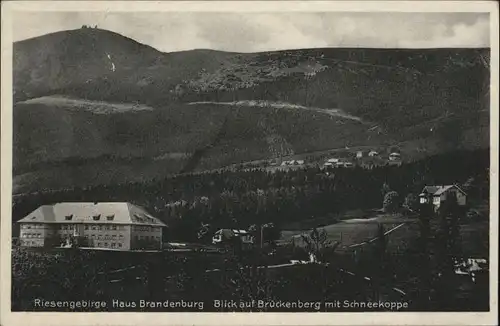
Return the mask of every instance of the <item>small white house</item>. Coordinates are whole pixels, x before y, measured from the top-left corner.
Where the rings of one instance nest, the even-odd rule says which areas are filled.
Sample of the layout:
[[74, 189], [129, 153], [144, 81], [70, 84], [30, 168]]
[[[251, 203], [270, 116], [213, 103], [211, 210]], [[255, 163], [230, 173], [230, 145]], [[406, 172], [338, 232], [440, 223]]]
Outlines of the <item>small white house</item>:
[[220, 243], [226, 240], [229, 240], [236, 237], [240, 239], [242, 243], [246, 244], [250, 244], [253, 243], [253, 237], [249, 232], [245, 230], [231, 229], [221, 229], [217, 231], [216, 231], [212, 239], [212, 243], [215, 244]]
[[379, 155], [379, 153], [377, 151], [371, 150], [368, 154], [369, 157], [375, 157]]
[[459, 206], [465, 206], [467, 202], [466, 200], [467, 194], [456, 185], [447, 185], [443, 186], [428, 186], [424, 187], [424, 188], [419, 196], [420, 203], [423, 204], [432, 202], [432, 203], [437, 210], [443, 201], [445, 201], [450, 194], [455, 194]]
[[401, 159], [401, 154], [396, 152], [394, 152], [389, 155], [389, 160], [392, 161], [396, 161]]

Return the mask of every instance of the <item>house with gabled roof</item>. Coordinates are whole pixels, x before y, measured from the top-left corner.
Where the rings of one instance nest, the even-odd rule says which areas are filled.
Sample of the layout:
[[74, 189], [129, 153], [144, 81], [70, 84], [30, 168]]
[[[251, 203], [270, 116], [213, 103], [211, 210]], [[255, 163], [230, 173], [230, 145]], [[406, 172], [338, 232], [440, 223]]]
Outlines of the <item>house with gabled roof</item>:
[[166, 225], [158, 219], [150, 214], [142, 207], [126, 202], [101, 202], [97, 203], [85, 202], [65, 202], [41, 206], [17, 222], [20, 224], [20, 246], [29, 247], [74, 246], [120, 250], [149, 249], [160, 249], [162, 244], [162, 231]]
[[252, 235], [246, 230], [236, 229], [218, 229], [220, 230], [216, 231], [212, 239], [212, 243], [215, 244], [222, 243], [222, 242], [236, 238], [240, 240], [243, 244], [252, 244], [254, 239]]
[[431, 186], [425, 186], [419, 196], [421, 204], [432, 203], [436, 210], [440, 207], [442, 203], [446, 200], [449, 195], [455, 195], [459, 206], [465, 206], [467, 203], [467, 194], [461, 189], [455, 185], [439, 185], [437, 186], [433, 185]]

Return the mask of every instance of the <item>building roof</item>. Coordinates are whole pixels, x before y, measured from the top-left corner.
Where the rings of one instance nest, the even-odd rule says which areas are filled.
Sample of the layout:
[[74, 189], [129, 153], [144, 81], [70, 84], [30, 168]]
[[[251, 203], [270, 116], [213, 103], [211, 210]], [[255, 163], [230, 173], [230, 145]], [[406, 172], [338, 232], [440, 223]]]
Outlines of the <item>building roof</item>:
[[235, 236], [247, 235], [248, 233], [249, 232], [245, 230], [229, 229], [221, 229], [214, 233], [217, 234], [221, 234], [223, 237], [228, 238]]
[[425, 186], [421, 193], [422, 194], [433, 194], [441, 187], [439, 186]]
[[439, 196], [448, 190], [455, 187], [456, 188], [461, 192], [464, 194], [467, 194], [457, 186], [455, 185], [445, 185], [443, 186], [427, 186], [422, 190], [422, 194], [421, 195], [425, 193], [434, 195], [435, 196]]
[[51, 205], [44, 205], [35, 210], [19, 221], [21, 223], [82, 223], [105, 224], [134, 224], [145, 225], [166, 226], [163, 222], [149, 214], [144, 208], [127, 202], [103, 202], [99, 203], [83, 202], [64, 202]]

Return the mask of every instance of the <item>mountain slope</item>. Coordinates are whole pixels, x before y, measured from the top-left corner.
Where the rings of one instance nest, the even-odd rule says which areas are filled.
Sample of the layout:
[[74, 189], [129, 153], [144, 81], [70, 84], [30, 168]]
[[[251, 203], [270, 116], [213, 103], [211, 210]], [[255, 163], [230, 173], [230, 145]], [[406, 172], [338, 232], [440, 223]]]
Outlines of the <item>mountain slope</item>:
[[[217, 65], [220, 60], [218, 56], [224, 57], [228, 54], [212, 51], [197, 51], [168, 54], [162, 53], [153, 48], [110, 31], [90, 28], [79, 29], [59, 32], [14, 43], [14, 83], [15, 99], [20, 100], [61, 92], [70, 93], [78, 97], [107, 99], [114, 96], [119, 100], [126, 100], [128, 90], [139, 90], [153, 88], [157, 91], [168, 91], [170, 85], [181, 83], [182, 79], [198, 73], [201, 68]], [[125, 95], [121, 99], [116, 97], [117, 93]], [[141, 95], [140, 91], [136, 93], [137, 97]]]
[[489, 143], [489, 49], [437, 49], [419, 50], [381, 49], [311, 49], [244, 54], [205, 50], [164, 53], [112, 32], [96, 29], [83, 28], [46, 35], [14, 44], [14, 169], [16, 191], [70, 186], [74, 184], [123, 182], [161, 177], [173, 173], [214, 168], [240, 162], [348, 146], [388, 146], [399, 144], [408, 149], [407, 156], [466, 148], [488, 147]]

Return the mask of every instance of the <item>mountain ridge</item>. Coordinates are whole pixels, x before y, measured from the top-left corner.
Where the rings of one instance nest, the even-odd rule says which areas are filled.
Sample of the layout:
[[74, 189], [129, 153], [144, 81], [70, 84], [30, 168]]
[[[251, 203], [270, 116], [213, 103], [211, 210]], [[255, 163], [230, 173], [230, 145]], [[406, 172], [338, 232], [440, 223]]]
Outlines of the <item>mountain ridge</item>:
[[[489, 146], [489, 49], [387, 49], [331, 48], [288, 50], [252, 53], [231, 53], [205, 49], [165, 53], [114, 32], [86, 28], [52, 34], [24, 41], [14, 46], [14, 169], [25, 176], [19, 189], [58, 185], [52, 178], [58, 171], [46, 167], [49, 163], [76, 159], [83, 168], [86, 160], [102, 157], [102, 164], [109, 166], [106, 157], [122, 157], [125, 171], [130, 171], [128, 158], [143, 158], [147, 163], [156, 156], [169, 158], [149, 168], [161, 174], [183, 171], [186, 163], [196, 169], [209, 169], [245, 161], [277, 157], [291, 151], [295, 153], [358, 145], [388, 145], [401, 142], [416, 144], [429, 153], [458, 148], [481, 148]], [[366, 126], [324, 114], [329, 107], [366, 122]], [[31, 182], [31, 177], [43, 174], [45, 182]], [[134, 173], [147, 169], [135, 163]], [[109, 182], [117, 182], [127, 177], [125, 173]], [[289, 103], [279, 107], [274, 103]], [[168, 153], [183, 153], [175, 157]], [[185, 157], [199, 157], [193, 161]], [[71, 168], [67, 174], [71, 178]]]

